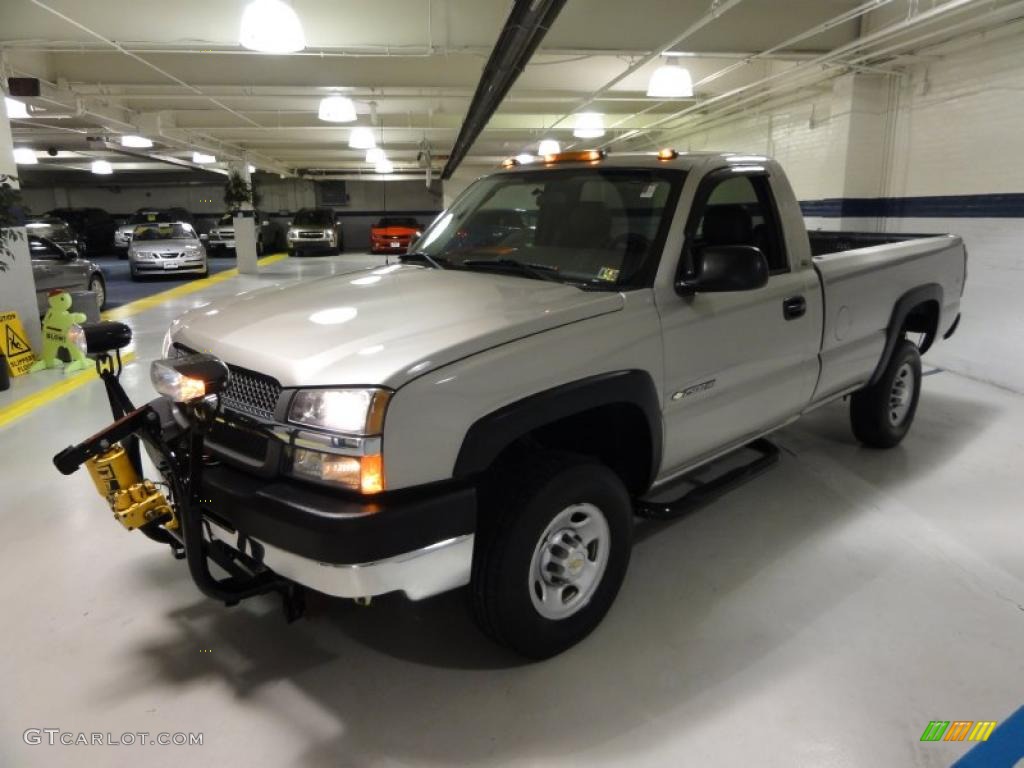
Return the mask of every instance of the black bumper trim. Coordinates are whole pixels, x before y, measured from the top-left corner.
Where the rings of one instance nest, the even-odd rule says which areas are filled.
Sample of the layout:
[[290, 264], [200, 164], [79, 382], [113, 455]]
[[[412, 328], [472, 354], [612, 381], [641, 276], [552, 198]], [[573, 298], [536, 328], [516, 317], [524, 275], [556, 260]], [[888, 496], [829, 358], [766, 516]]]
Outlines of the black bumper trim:
[[334, 564], [357, 564], [368, 563], [413, 551], [474, 531], [476, 519], [476, 493], [471, 486], [451, 486], [392, 492], [369, 501], [343, 496], [284, 479], [267, 480], [224, 466], [204, 467], [202, 476], [201, 506], [214, 520], [226, 522], [234, 529], [268, 544], [317, 561]]

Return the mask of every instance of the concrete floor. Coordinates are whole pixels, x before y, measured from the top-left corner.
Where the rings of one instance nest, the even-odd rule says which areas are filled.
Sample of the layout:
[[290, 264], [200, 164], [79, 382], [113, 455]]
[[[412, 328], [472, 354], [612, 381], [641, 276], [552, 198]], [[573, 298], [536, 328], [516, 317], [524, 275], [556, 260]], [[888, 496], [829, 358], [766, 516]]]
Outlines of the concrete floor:
[[[583, 644], [548, 662], [526, 666], [480, 637], [465, 612], [465, 594], [456, 593], [418, 604], [383, 598], [368, 608], [326, 599], [314, 601], [309, 617], [289, 627], [270, 598], [227, 609], [202, 597], [167, 551], [114, 525], [83, 471], [64, 479], [49, 464], [54, 452], [109, 422], [102, 390], [95, 381], [3, 428], [0, 601], [7, 613], [0, 639], [0, 766], [207, 764], [225, 766], [541, 765], [632, 766], [946, 766], [968, 750], [966, 744], [918, 741], [932, 719], [1003, 720], [1024, 702], [1024, 575], [1021, 471], [1024, 466], [1024, 398], [950, 373], [927, 377], [916, 423], [904, 445], [888, 453], [863, 450], [851, 439], [844, 405], [827, 406], [776, 436], [785, 453], [775, 469], [713, 504], [669, 525], [643, 525], [625, 586], [604, 624]], [[170, 317], [211, 297], [261, 284], [344, 271], [371, 260], [347, 257], [273, 264], [258, 278], [240, 276], [132, 317], [141, 361], [154, 357]], [[203, 746], [28, 746], [21, 739], [26, 728], [57, 728], [73, 732], [204, 732]], [[149, 397], [146, 364], [135, 363], [124, 374], [128, 390], [140, 401]]]

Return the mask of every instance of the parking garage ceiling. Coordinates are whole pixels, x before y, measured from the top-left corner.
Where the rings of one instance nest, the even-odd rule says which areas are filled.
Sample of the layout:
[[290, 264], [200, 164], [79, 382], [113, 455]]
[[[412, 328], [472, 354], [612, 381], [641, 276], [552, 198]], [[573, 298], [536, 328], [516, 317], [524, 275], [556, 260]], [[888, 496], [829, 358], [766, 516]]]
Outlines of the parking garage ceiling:
[[[509, 13], [510, 2], [458, 0], [293, 0], [306, 34], [306, 48], [298, 54], [266, 55], [242, 48], [237, 40], [244, 1], [179, 0], [172, 10], [156, 0], [134, 0], [131, 15], [118, 0], [7, 0], [0, 8], [0, 61], [5, 76], [33, 76], [43, 81], [42, 96], [26, 99], [31, 116], [12, 121], [15, 144], [40, 151], [38, 171], [67, 174], [86, 170], [93, 159], [110, 159], [118, 173], [181, 172], [197, 149], [217, 156], [216, 172], [227, 159], [245, 159], [259, 170], [284, 174], [374, 174], [364, 152], [347, 146], [352, 125], [370, 126], [399, 173], [425, 173], [419, 158], [427, 148], [436, 175], [450, 153], [483, 69]], [[539, 140], [552, 137], [565, 146], [604, 145], [616, 149], [651, 149], [671, 142], [684, 145], [687, 133], [738, 114], [749, 114], [798, 90], [827, 86], [828, 80], [850, 70], [892, 73], [950, 37], [1007, 23], [1024, 13], [1021, 0], [788, 0], [784, 3], [762, 0], [569, 0], [525, 69], [465, 157], [469, 166], [491, 167], [512, 154], [536, 152]], [[664, 53], [689, 70], [696, 89], [691, 99], [656, 99], [645, 95], [650, 76], [665, 60]], [[357, 123], [327, 123], [317, 118], [320, 99], [334, 93], [355, 100]], [[602, 113], [607, 132], [600, 139], [574, 139], [574, 114], [584, 110]], [[154, 149], [126, 156], [117, 149], [117, 138], [124, 133], [145, 135], [155, 141]]]

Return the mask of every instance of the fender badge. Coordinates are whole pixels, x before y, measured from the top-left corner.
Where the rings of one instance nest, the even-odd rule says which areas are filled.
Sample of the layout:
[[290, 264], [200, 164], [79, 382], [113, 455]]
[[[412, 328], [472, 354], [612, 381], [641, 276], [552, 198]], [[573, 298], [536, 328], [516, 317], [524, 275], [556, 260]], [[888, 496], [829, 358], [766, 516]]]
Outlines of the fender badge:
[[714, 387], [717, 379], [712, 379], [707, 381], [688, 387], [680, 391], [675, 392], [671, 397], [674, 402], [698, 393], [709, 390]]

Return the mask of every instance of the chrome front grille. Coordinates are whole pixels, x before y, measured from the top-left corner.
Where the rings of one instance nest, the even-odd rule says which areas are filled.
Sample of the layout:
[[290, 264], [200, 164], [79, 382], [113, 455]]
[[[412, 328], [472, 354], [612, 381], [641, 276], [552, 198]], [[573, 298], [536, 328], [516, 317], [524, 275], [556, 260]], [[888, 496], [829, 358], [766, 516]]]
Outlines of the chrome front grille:
[[315, 231], [300, 231], [297, 233], [299, 238], [306, 239], [325, 239], [326, 236], [322, 230]]
[[232, 377], [227, 388], [221, 395], [225, 408], [269, 421], [273, 419], [274, 414], [282, 389], [279, 383], [271, 377], [228, 364]]
[[[226, 409], [271, 422], [282, 391], [281, 385], [272, 377], [233, 365], [227, 364], [231, 374], [230, 382], [221, 396], [222, 404]], [[194, 350], [181, 344], [174, 344], [175, 356], [195, 354]]]

